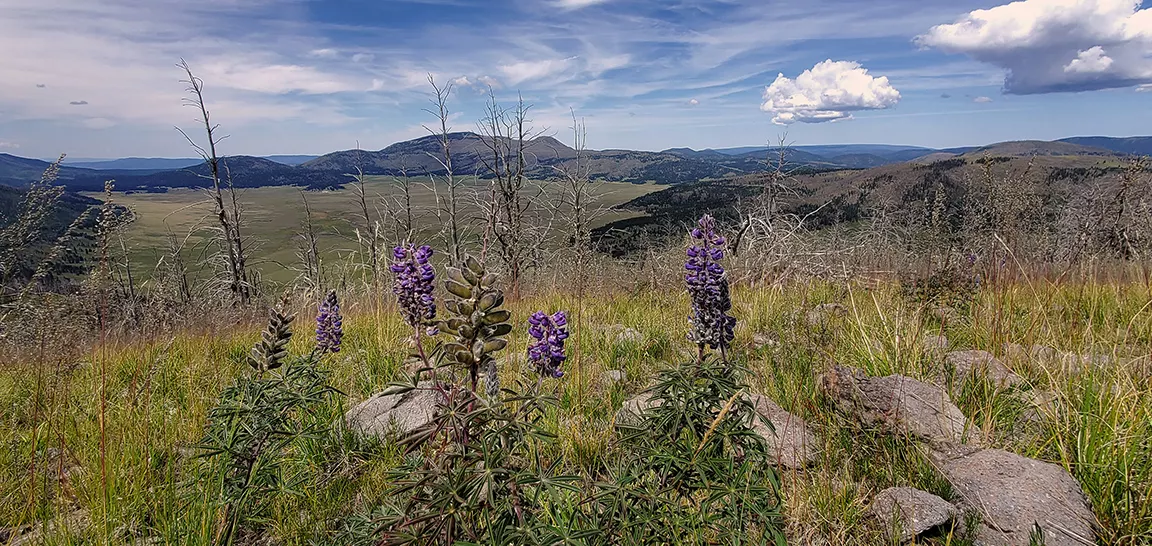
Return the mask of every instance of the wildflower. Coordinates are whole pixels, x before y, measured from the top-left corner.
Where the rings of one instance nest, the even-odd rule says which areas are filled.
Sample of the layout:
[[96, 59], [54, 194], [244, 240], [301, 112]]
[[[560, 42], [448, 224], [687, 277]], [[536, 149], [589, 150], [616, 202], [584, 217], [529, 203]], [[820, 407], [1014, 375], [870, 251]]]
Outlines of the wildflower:
[[734, 337], [735, 318], [728, 315], [731, 308], [728, 279], [719, 261], [723, 259], [726, 240], [715, 233], [715, 218], [704, 214], [691, 234], [696, 243], [687, 248], [686, 275], [685, 279], [692, 302], [691, 327], [689, 338], [701, 347], [706, 345], [714, 349], [725, 350]]
[[[433, 253], [432, 248], [426, 245], [418, 247], [409, 243], [394, 248], [393, 253], [395, 261], [390, 268], [395, 277], [393, 289], [405, 320], [415, 329], [428, 324], [436, 318], [436, 305], [432, 294], [434, 286], [435, 272], [429, 260]], [[429, 335], [436, 335], [437, 331], [434, 326], [428, 329]]]
[[257, 372], [262, 373], [282, 366], [287, 355], [287, 346], [292, 336], [291, 324], [295, 317], [289, 310], [289, 302], [287, 296], [283, 296], [275, 307], [269, 310], [269, 321], [259, 340], [252, 349], [248, 362]]
[[567, 328], [567, 316], [562, 310], [550, 316], [541, 311], [536, 311], [528, 320], [530, 326], [528, 332], [535, 341], [531, 342], [528, 348], [528, 360], [542, 377], [560, 378], [565, 374], [558, 368], [566, 359], [564, 344], [569, 335]]
[[324, 299], [319, 306], [316, 321], [316, 340], [317, 348], [322, 352], [336, 353], [340, 351], [343, 333], [342, 328], [342, 317], [336, 293], [333, 289]]

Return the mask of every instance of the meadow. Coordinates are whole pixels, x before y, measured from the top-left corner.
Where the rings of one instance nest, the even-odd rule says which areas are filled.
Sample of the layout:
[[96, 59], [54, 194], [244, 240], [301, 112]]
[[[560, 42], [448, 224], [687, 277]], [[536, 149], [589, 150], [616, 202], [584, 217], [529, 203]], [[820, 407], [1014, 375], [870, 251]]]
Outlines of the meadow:
[[[358, 237], [366, 238], [361, 204], [352, 184], [339, 189], [307, 192], [292, 186], [274, 186], [236, 190], [244, 208], [246, 235], [255, 259], [252, 265], [269, 281], [283, 283], [294, 281], [293, 265], [297, 265], [306, 216], [304, 199], [310, 211], [319, 249], [325, 258], [334, 263], [345, 262], [363, 248]], [[115, 203], [131, 208], [136, 218], [124, 231], [124, 241], [130, 261], [139, 272], [149, 273], [172, 246], [174, 238], [182, 246], [184, 258], [190, 263], [202, 262], [209, 253], [207, 248], [214, 239], [212, 203], [208, 194], [198, 189], [172, 189], [164, 193], [118, 192], [113, 195]], [[599, 210], [592, 227], [636, 216], [636, 212], [611, 210], [613, 206], [664, 188], [655, 184], [598, 182], [591, 208]], [[379, 222], [383, 237], [393, 238], [396, 228], [392, 213], [397, 213], [398, 179], [386, 176], [366, 176], [364, 187], [372, 223]], [[425, 228], [422, 237], [430, 237], [436, 230], [437, 191], [445, 199], [443, 181], [438, 187], [424, 179], [411, 179], [412, 205], [416, 222]], [[461, 215], [472, 225], [483, 222], [479, 201], [487, 197], [488, 181], [476, 178], [464, 178], [462, 184]], [[551, 190], [545, 190], [533, 219], [544, 224], [564, 211]], [[89, 196], [103, 199], [103, 194], [95, 193]]]
[[[780, 471], [784, 531], [791, 544], [889, 544], [881, 525], [865, 514], [873, 494], [887, 487], [907, 484], [952, 500], [957, 497], [913, 439], [892, 437], [837, 413], [818, 388], [817, 376], [832, 363], [856, 367], [872, 375], [898, 373], [929, 381], [940, 376], [941, 352], [924, 343], [925, 335], [944, 335], [950, 348], [979, 348], [1000, 355], [1025, 381], [1007, 389], [985, 381], [964, 386], [955, 400], [981, 443], [1061, 465], [1079, 481], [1091, 502], [1100, 544], [1134, 546], [1152, 539], [1152, 308], [1149, 283], [1097, 279], [1088, 271], [1076, 279], [1014, 274], [983, 285], [965, 314], [943, 320], [902, 295], [896, 282], [848, 282], [740, 283], [734, 290], [732, 315], [739, 319], [731, 359], [750, 370], [749, 385], [808, 422], [820, 437], [818, 459], [809, 469]], [[5, 444], [0, 451], [0, 526], [15, 529], [41, 522], [43, 544], [212, 544], [220, 531], [212, 484], [195, 485], [196, 446], [218, 393], [235, 378], [247, 374], [246, 354], [257, 337], [258, 321], [242, 321], [236, 324], [201, 323], [166, 338], [100, 345], [76, 360], [8, 362], [0, 376], [0, 434]], [[689, 302], [680, 289], [633, 291], [614, 282], [604, 267], [590, 298], [538, 284], [532, 294], [509, 304], [513, 324], [521, 324], [533, 309], [568, 309], [572, 334], [567, 376], [552, 384], [559, 402], [542, 424], [558, 438], [542, 455], [573, 474], [596, 475], [620, 455], [620, 437], [613, 427], [614, 414], [626, 398], [644, 389], [657, 371], [691, 358], [696, 347], [685, 339]], [[279, 464], [290, 485], [275, 493], [258, 544], [336, 544], [341, 520], [385, 501], [392, 469], [405, 459], [396, 444], [362, 439], [340, 426], [344, 410], [401, 377], [410, 333], [387, 294], [368, 294], [346, 305], [344, 349], [321, 360], [339, 394], [324, 405], [317, 418], [331, 424], [321, 436], [293, 444]], [[1100, 364], [1069, 370], [1010, 354], [1005, 344], [1042, 345], [1080, 355], [1101, 355]], [[501, 365], [507, 377], [526, 372], [523, 351], [530, 339], [517, 327]], [[302, 305], [291, 352], [308, 353], [311, 305]], [[970, 544], [961, 522], [923, 540], [931, 544]], [[819, 304], [841, 304], [846, 312], [813, 322], [805, 317]], [[667, 268], [653, 283], [676, 283], [678, 275]], [[612, 381], [607, 370], [624, 371], [624, 381]], [[28, 543], [13, 534], [10, 544]]]

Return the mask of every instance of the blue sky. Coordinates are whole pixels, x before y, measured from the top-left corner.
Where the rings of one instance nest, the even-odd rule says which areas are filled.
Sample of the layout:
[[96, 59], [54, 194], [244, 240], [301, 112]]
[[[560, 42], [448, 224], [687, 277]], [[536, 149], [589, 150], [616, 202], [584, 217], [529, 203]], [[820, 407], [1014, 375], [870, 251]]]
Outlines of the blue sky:
[[429, 76], [456, 85], [450, 103], [455, 130], [474, 130], [489, 88], [504, 102], [522, 92], [537, 126], [566, 141], [572, 112], [586, 120], [590, 147], [656, 150], [682, 146], [701, 148], [760, 144], [786, 136], [795, 144], [886, 143], [943, 147], [1019, 139], [1051, 139], [1079, 135], [1152, 134], [1152, 78], [1152, 13], [1135, 0], [938, 1], [934, 0], [675, 0], [663, 2], [632, 0], [346, 0], [0, 0], [0, 130], [0, 152], [35, 157], [189, 156], [192, 152], [174, 127], [196, 129], [195, 112], [181, 104], [185, 86], [175, 65], [183, 57], [206, 82], [209, 107], [228, 138], [221, 146], [225, 154], [323, 153], [358, 145], [368, 150], [426, 134]]

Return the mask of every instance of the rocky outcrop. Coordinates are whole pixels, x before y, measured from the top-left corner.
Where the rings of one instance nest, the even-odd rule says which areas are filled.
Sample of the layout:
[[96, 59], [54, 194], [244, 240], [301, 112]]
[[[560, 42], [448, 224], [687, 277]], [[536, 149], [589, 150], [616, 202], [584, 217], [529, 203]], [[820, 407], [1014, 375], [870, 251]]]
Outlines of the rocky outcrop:
[[962, 442], [967, 421], [963, 414], [952, 402], [948, 394], [938, 387], [899, 375], [880, 377], [870, 377], [854, 369], [837, 365], [820, 378], [820, 386], [823, 392], [831, 398], [839, 411], [852, 416], [865, 423], [879, 425], [892, 432], [935, 442]]
[[817, 438], [804, 420], [783, 409], [772, 400], [762, 395], [754, 394], [747, 397], [757, 412], [771, 424], [771, 428], [760, 421], [754, 423], [753, 430], [766, 441], [773, 458], [781, 468], [798, 469], [806, 467], [814, 463], [817, 457], [819, 444]]
[[881, 526], [889, 533], [900, 532], [896, 537], [902, 542], [909, 542], [919, 535], [948, 523], [959, 513], [952, 504], [937, 496], [911, 487], [892, 487], [879, 492], [868, 509], [869, 514], [878, 520]]
[[361, 402], [346, 412], [345, 421], [349, 428], [362, 434], [384, 438], [392, 434], [403, 436], [431, 422], [434, 418], [441, 395], [435, 390], [433, 382], [421, 382], [416, 389], [400, 394], [389, 394], [379, 393]]
[[1081, 546], [1095, 543], [1091, 523], [1094, 518], [1084, 494], [1078, 483], [1064, 468], [997, 449], [977, 449], [960, 445], [932, 452], [933, 462], [963, 500], [962, 508], [976, 512], [982, 520], [976, 532], [976, 543], [990, 546], [1028, 546], [1033, 525], [1038, 524], [1043, 531], [1046, 546]]

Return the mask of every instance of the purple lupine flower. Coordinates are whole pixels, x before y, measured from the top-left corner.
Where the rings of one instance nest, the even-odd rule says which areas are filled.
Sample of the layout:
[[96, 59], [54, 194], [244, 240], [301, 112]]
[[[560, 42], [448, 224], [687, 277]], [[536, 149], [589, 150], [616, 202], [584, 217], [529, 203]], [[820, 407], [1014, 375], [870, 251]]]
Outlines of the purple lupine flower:
[[429, 335], [436, 335], [435, 327], [430, 325], [436, 315], [436, 305], [433, 295], [435, 272], [429, 260], [433, 253], [432, 248], [426, 245], [418, 247], [409, 243], [393, 248], [394, 263], [390, 268], [394, 275], [393, 291], [396, 296], [403, 316], [407, 323], [414, 328], [427, 326]]
[[318, 349], [322, 352], [336, 353], [340, 351], [343, 334], [342, 327], [342, 318], [339, 304], [335, 290], [332, 290], [319, 305], [316, 321], [316, 342]]
[[565, 373], [560, 370], [560, 366], [566, 359], [564, 343], [569, 336], [567, 328], [567, 316], [562, 310], [550, 316], [542, 311], [538, 311], [529, 317], [528, 321], [530, 325], [528, 332], [533, 339], [528, 348], [528, 361], [542, 377], [561, 378]]
[[706, 345], [724, 350], [734, 338], [735, 318], [728, 315], [731, 308], [728, 280], [724, 270], [719, 261], [723, 259], [726, 240], [715, 233], [715, 218], [705, 214], [698, 222], [698, 227], [691, 232], [695, 244], [688, 246], [685, 279], [692, 302], [690, 321], [692, 328], [688, 338], [702, 346]]

